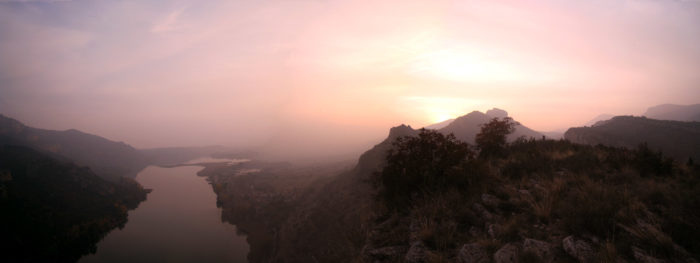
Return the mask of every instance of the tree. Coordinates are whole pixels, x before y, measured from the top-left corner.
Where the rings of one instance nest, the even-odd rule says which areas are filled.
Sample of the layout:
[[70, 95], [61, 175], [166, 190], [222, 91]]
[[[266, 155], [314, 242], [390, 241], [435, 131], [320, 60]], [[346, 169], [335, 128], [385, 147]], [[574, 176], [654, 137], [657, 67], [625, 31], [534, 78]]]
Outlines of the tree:
[[516, 123], [509, 116], [501, 119], [495, 118], [481, 127], [481, 131], [476, 136], [475, 141], [478, 149], [480, 150], [479, 155], [481, 157], [502, 157], [505, 153], [505, 147], [507, 143], [507, 135], [514, 132]]
[[399, 137], [393, 143], [393, 147], [387, 154], [387, 164], [381, 173], [377, 174], [375, 178], [375, 184], [379, 189], [379, 197], [384, 200], [388, 207], [400, 209], [409, 205], [412, 200], [421, 196], [427, 192], [441, 191], [450, 187], [458, 186], [467, 182], [464, 174], [456, 171], [463, 171], [455, 168], [474, 158], [474, 154], [470, 149], [469, 145], [456, 139], [454, 135], [444, 135], [438, 132], [431, 130], [422, 129], [417, 137]]

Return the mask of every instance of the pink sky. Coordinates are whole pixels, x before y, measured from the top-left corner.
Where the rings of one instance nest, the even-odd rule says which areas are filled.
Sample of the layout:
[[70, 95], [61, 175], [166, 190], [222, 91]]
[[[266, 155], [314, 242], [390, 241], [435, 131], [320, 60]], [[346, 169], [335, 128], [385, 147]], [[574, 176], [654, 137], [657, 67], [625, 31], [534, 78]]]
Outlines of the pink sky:
[[78, 1], [0, 1], [0, 112], [34, 126], [56, 129], [76, 128], [141, 147], [214, 144], [279, 148], [317, 147], [328, 152], [373, 144], [386, 135], [389, 127], [404, 123], [417, 127], [477, 110], [485, 111], [495, 106], [506, 110], [518, 121], [536, 130], [547, 131], [581, 125], [601, 113], [641, 115], [647, 107], [665, 103], [688, 104], [700, 102], [700, 2], [691, 0], [495, 1]]

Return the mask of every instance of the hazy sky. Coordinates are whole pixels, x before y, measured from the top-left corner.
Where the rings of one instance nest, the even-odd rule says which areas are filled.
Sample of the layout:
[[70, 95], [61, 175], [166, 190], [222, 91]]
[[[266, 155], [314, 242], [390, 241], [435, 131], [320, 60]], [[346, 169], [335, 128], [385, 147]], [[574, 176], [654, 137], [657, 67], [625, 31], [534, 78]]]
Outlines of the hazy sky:
[[691, 104], [700, 102], [700, 2], [691, 0], [493, 1], [176, 1], [118, 1], [0, 0], [0, 112], [33, 126], [55, 129], [75, 128], [141, 147], [210, 144], [290, 148], [308, 144], [328, 150], [353, 145], [364, 147], [384, 137], [389, 127], [404, 123], [417, 127], [477, 110], [484, 111], [492, 107], [503, 108], [522, 123], [536, 130], [554, 130], [580, 125], [602, 113], [641, 115], [647, 107], [663, 103]]

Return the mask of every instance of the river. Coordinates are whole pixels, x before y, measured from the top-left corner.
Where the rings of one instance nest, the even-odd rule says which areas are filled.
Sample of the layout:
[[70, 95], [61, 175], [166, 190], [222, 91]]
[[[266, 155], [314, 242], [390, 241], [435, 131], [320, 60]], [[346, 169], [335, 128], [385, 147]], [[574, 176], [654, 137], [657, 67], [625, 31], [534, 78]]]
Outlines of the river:
[[221, 221], [221, 209], [216, 206], [216, 196], [211, 187], [204, 178], [195, 175], [202, 167], [192, 166], [169, 168], [149, 166], [137, 175], [136, 179], [144, 188], [153, 189], [146, 201], [140, 204], [138, 208], [129, 212], [128, 221], [123, 229], [117, 229], [109, 233], [97, 246], [97, 253], [80, 258], [80, 263], [103, 262], [245, 262], [249, 248], [244, 235], [237, 233], [235, 226]]

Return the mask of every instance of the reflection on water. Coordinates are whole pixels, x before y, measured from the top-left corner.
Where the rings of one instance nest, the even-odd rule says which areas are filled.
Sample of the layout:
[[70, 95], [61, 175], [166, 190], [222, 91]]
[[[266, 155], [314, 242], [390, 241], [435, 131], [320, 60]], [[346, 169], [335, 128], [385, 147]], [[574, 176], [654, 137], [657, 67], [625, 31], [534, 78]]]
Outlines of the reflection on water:
[[122, 230], [114, 230], [98, 244], [97, 253], [82, 258], [79, 262], [245, 262], [249, 248], [244, 236], [237, 234], [235, 226], [221, 222], [221, 209], [216, 207], [216, 197], [211, 187], [203, 177], [195, 176], [202, 167], [187, 167], [165, 168], [151, 166], [140, 172], [136, 179], [146, 188], [153, 189], [146, 200], [135, 210], [129, 212], [128, 222]]
[[204, 163], [221, 162], [225, 162], [229, 164], [229, 165], [233, 165], [245, 162], [249, 162], [251, 160], [249, 159], [225, 159], [209, 157], [203, 157], [195, 159], [189, 161], [183, 164], [191, 164]]

